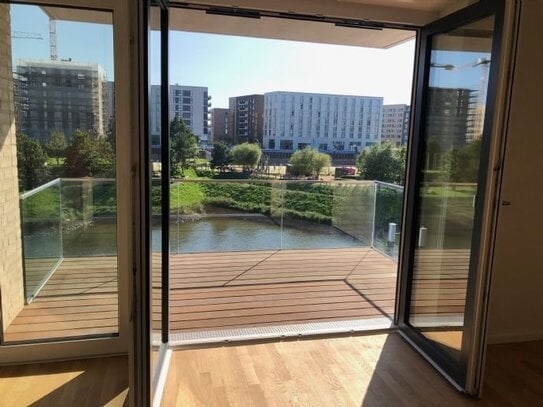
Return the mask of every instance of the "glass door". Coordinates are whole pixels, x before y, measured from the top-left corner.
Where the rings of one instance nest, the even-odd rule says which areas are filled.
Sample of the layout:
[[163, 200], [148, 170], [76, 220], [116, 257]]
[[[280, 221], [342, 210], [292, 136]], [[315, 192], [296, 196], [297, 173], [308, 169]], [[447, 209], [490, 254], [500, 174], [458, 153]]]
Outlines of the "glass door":
[[481, 262], [485, 251], [481, 237], [485, 231], [483, 223], [489, 197], [485, 196], [489, 167], [489, 153], [492, 140], [492, 123], [499, 55], [503, 3], [499, 2], [481, 2], [431, 24], [421, 31], [418, 81], [406, 216], [407, 222], [399, 311], [400, 332], [425, 356], [460, 389], [472, 394], [477, 394], [482, 356], [485, 306], [481, 293], [484, 287], [484, 269]]

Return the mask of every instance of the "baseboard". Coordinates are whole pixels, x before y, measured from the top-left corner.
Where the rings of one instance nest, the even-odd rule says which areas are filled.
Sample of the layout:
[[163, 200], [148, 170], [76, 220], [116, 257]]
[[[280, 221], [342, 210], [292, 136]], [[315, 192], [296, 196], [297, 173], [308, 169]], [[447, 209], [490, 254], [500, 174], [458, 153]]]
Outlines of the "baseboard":
[[490, 334], [486, 337], [488, 338], [487, 343], [490, 344], [499, 344], [508, 343], [525, 342], [543, 340], [543, 330], [537, 330], [537, 331], [517, 333], [495, 334]]

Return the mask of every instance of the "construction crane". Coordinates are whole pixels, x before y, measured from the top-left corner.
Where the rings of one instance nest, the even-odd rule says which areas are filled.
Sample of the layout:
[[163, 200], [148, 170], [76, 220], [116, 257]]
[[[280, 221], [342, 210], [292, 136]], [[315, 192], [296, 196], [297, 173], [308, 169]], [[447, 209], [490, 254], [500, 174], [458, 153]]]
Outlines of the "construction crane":
[[14, 39], [26, 39], [39, 40], [43, 40], [43, 38], [41, 34], [21, 31], [12, 31], [11, 34], [11, 38]]
[[57, 45], [56, 24], [56, 20], [50, 18], [49, 21], [49, 39], [50, 53], [50, 57], [51, 61], [55, 61], [58, 59], [57, 50]]

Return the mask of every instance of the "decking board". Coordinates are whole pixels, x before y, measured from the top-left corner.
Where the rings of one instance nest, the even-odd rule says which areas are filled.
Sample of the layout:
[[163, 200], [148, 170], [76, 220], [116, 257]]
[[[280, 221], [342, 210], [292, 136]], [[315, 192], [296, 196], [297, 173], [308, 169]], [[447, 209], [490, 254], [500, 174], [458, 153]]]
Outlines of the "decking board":
[[[397, 263], [380, 252], [366, 248], [264, 250], [260, 251], [174, 254], [170, 256], [170, 324], [172, 333], [203, 330], [366, 318], [392, 317], [395, 299]], [[83, 257], [65, 259], [34, 301], [25, 307], [3, 334], [6, 342], [79, 336], [113, 334], [118, 331], [117, 269], [115, 257]], [[465, 250], [421, 250], [416, 257], [417, 271], [411, 308], [415, 315], [459, 316], [463, 313], [466, 285], [466, 270], [470, 254]], [[159, 254], [154, 252], [152, 284], [153, 328], [159, 330], [161, 286]]]

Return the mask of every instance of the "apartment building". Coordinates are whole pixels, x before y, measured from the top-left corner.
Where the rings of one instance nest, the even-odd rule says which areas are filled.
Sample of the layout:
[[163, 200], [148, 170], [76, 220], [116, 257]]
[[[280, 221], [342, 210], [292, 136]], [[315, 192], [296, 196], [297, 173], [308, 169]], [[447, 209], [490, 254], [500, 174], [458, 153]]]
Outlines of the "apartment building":
[[383, 105], [383, 115], [381, 137], [381, 142], [391, 142], [398, 146], [407, 144], [409, 128], [410, 106], [405, 104], [395, 104], [391, 105]]
[[428, 137], [442, 140], [441, 146], [445, 148], [450, 147], [461, 147], [474, 138], [474, 134], [476, 130], [475, 122], [477, 93], [471, 89], [457, 88], [429, 87], [428, 104], [428, 116], [427, 131]]
[[323, 151], [350, 151], [354, 152], [363, 150], [366, 146], [381, 142], [381, 127], [383, 108], [383, 97], [375, 97], [290, 92], [279, 91], [264, 94], [264, 116], [265, 114], [263, 144], [265, 149], [291, 151], [311, 146]]
[[229, 98], [229, 109], [230, 113], [229, 128], [230, 136], [232, 140], [232, 144], [237, 144], [245, 142], [256, 142], [262, 145], [263, 137], [264, 95], [253, 94], [253, 95], [238, 96]]
[[217, 142], [221, 141], [228, 144], [232, 144], [232, 140], [229, 136], [230, 134], [228, 130], [229, 124], [229, 109], [225, 108], [213, 108], [211, 111], [211, 142]]
[[[209, 138], [209, 109], [211, 105], [207, 87], [195, 86], [188, 86], [176, 84], [169, 87], [169, 114], [170, 120], [177, 118], [181, 118], [185, 123], [199, 139], [200, 143], [207, 143]], [[151, 85], [150, 98], [150, 130], [154, 147], [160, 146], [160, 136], [161, 126], [160, 122], [161, 108], [161, 90], [159, 85]]]
[[107, 78], [102, 67], [97, 64], [82, 63], [69, 60], [52, 61], [38, 60], [17, 60], [14, 77], [14, 98], [16, 102], [17, 121], [20, 131], [43, 142], [52, 130], [62, 131], [68, 137], [77, 129], [92, 131], [98, 134], [104, 134], [106, 127], [104, 95], [104, 85]]
[[115, 110], [115, 101], [114, 97], [115, 89], [115, 85], [113, 81], [105, 81], [104, 84], [104, 90], [103, 94], [104, 104], [104, 118], [105, 123], [104, 125], [106, 133], [110, 126], [111, 121], [114, 120]]

